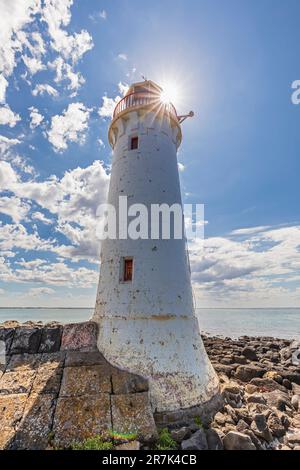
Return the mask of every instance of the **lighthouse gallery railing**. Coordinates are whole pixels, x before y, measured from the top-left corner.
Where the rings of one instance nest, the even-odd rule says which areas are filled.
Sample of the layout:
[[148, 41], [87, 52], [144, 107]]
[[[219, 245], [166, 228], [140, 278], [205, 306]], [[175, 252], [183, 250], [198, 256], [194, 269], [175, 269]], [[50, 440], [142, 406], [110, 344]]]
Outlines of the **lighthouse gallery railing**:
[[159, 97], [154, 94], [142, 92], [135, 92], [125, 96], [124, 98], [120, 100], [116, 106], [113, 115], [113, 119], [119, 114], [125, 110], [129, 108], [133, 108], [139, 106], [145, 106], [149, 105], [160, 106], [164, 106], [167, 111], [171, 114], [174, 119], [178, 120], [178, 118], [175, 107], [170, 103], [165, 104], [161, 102]]

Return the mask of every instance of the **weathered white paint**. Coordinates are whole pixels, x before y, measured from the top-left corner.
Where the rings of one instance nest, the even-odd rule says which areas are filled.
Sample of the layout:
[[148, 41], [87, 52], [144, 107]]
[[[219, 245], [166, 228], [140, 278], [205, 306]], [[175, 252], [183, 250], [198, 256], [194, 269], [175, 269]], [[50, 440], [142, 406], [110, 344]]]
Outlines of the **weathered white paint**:
[[[102, 242], [100, 279], [94, 318], [100, 325], [98, 347], [110, 362], [117, 366], [148, 377], [153, 405], [157, 411], [169, 411], [201, 404], [210, 399], [218, 390], [218, 380], [203, 345], [194, 311], [189, 265], [185, 240], [129, 240], [107, 240]], [[113, 120], [109, 133], [113, 151], [112, 168], [108, 202], [118, 208], [119, 195], [128, 195], [128, 204], [143, 203], [149, 208], [152, 203], [182, 204], [177, 163], [177, 149], [181, 140], [180, 124], [171, 118], [167, 112], [153, 112], [149, 106], [126, 110]], [[120, 283], [121, 261], [126, 255], [134, 258], [134, 273], [132, 282]], [[129, 142], [132, 135], [139, 137], [139, 149], [129, 151]]]

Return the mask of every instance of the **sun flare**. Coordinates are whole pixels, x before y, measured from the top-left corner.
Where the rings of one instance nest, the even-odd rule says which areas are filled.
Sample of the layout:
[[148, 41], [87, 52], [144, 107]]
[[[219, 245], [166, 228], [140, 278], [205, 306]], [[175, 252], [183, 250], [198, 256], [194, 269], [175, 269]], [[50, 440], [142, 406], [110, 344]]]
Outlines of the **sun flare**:
[[178, 87], [175, 83], [169, 82], [165, 82], [167, 83], [162, 84], [162, 91], [160, 97], [160, 99], [163, 104], [168, 104], [170, 103], [175, 104], [178, 102], [179, 94]]

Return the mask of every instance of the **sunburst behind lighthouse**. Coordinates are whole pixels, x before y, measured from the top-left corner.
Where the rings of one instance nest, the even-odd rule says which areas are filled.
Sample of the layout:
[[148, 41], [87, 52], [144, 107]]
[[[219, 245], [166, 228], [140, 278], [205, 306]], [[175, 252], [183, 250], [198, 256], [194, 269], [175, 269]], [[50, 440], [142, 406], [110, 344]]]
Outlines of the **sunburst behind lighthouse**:
[[[200, 335], [198, 323], [194, 310], [189, 262], [185, 237], [164, 239], [160, 234], [159, 238], [135, 239], [119, 235], [115, 238], [107, 238], [102, 242], [100, 275], [94, 319], [99, 325], [98, 348], [111, 363], [126, 370], [145, 376], [149, 379], [151, 400], [155, 410], [159, 412], [179, 410], [207, 403], [218, 392], [218, 378], [208, 358]], [[128, 205], [142, 204], [151, 211], [152, 204], [182, 205], [177, 160], [177, 151], [182, 139], [181, 122], [188, 116], [179, 116], [159, 85], [149, 80], [132, 85], [123, 99], [117, 104], [109, 130], [109, 141], [113, 149], [112, 165], [108, 201], [118, 212], [120, 203], [120, 196], [127, 196]]]

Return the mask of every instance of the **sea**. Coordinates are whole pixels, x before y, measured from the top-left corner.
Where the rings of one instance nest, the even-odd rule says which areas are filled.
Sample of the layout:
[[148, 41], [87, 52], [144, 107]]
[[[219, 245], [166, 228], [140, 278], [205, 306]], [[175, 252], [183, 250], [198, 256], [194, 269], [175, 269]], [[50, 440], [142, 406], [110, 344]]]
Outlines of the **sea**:
[[[255, 336], [268, 336], [280, 338], [300, 340], [300, 308], [266, 308], [262, 309], [258, 308], [243, 309], [213, 308], [199, 308], [195, 310], [199, 320], [201, 332], [210, 335], [217, 335], [225, 337], [237, 338], [244, 335]], [[90, 319], [93, 313], [93, 309], [89, 308], [0, 308], [0, 323], [9, 320], [16, 320], [22, 323], [28, 321], [41, 321], [45, 323], [52, 321], [58, 321], [62, 323], [82, 322]]]

